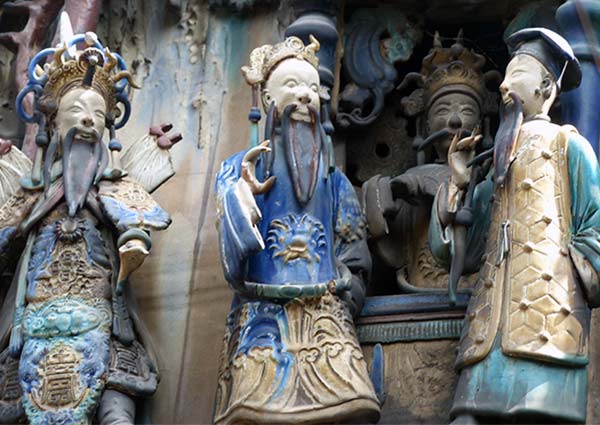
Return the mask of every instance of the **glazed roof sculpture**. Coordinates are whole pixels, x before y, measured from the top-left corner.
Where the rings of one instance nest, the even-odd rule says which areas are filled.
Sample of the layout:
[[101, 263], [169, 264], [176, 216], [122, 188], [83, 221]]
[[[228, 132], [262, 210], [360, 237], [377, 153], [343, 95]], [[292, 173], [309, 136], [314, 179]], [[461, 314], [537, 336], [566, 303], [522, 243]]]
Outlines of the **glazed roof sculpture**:
[[289, 58], [297, 58], [301, 60], [305, 60], [317, 69], [319, 62], [316, 53], [320, 48], [320, 44], [312, 34], [310, 38], [311, 43], [305, 46], [301, 39], [294, 36], [288, 37], [282, 42], [271, 45], [264, 45], [253, 50], [250, 56], [250, 66], [242, 66], [241, 71], [249, 85], [263, 84], [267, 79], [271, 71], [283, 60]]
[[420, 73], [408, 73], [397, 89], [402, 90], [411, 84], [416, 84], [418, 88], [402, 101], [403, 110], [410, 116], [418, 115], [426, 111], [436, 99], [445, 94], [459, 92], [473, 97], [478, 103], [484, 115], [497, 111], [496, 95], [487, 89], [486, 84], [490, 80], [499, 78], [499, 74], [495, 71], [482, 72], [486, 61], [484, 57], [463, 45], [463, 34], [461, 29], [453, 45], [448, 48], [443, 47], [439, 34], [436, 32], [434, 39], [433, 47], [430, 52], [423, 60]]
[[556, 33], [544, 28], [527, 28], [516, 32], [508, 38], [507, 43], [512, 52], [511, 58], [518, 54], [526, 54], [533, 57], [543, 64], [554, 77], [558, 86], [561, 91], [568, 91], [578, 87], [582, 77], [580, 65], [569, 43], [562, 37]]
[[[42, 113], [51, 116], [56, 108], [57, 99], [70, 89], [78, 86], [91, 87], [103, 96], [107, 104], [108, 109], [114, 117], [120, 117], [119, 121], [114, 123], [116, 129], [123, 127], [129, 118], [131, 107], [127, 96], [128, 86], [139, 88], [133, 81], [124, 61], [120, 55], [111, 51], [100, 43], [96, 34], [91, 31], [84, 34], [71, 35], [55, 48], [47, 48], [39, 52], [31, 61], [28, 68], [28, 83], [17, 96], [16, 103], [17, 112], [24, 121], [30, 123], [39, 123]], [[35, 93], [34, 113], [30, 115], [25, 110], [22, 103], [26, 95], [31, 92]], [[118, 108], [119, 103], [123, 108], [122, 114]], [[83, 49], [77, 49], [78, 45], [83, 45]], [[50, 58], [50, 62], [43, 62]]]

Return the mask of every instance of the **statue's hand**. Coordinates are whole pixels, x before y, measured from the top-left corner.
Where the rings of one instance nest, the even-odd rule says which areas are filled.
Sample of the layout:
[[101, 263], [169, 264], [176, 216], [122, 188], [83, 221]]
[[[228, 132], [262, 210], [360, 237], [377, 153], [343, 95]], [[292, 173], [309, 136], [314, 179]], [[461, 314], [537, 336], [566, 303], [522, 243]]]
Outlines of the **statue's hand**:
[[154, 125], [150, 127], [149, 131], [149, 135], [157, 137], [157, 144], [160, 148], [165, 149], [169, 149], [178, 142], [182, 140], [182, 135], [178, 132], [171, 135], [166, 134], [171, 131], [174, 126], [170, 123], [163, 123], [159, 125]]
[[482, 138], [481, 132], [479, 127], [476, 127], [473, 131], [471, 135], [462, 139], [458, 140], [458, 133], [453, 139], [449, 148], [448, 155], [448, 164], [451, 170], [451, 184], [454, 184], [457, 188], [462, 190], [466, 189], [471, 178], [471, 167], [467, 166], [468, 162], [474, 158], [476, 145]]
[[260, 183], [256, 177], [256, 162], [260, 154], [264, 152], [270, 152], [271, 148], [268, 146], [271, 141], [267, 140], [257, 146], [248, 150], [242, 159], [241, 170], [241, 179], [248, 185], [253, 195], [263, 194], [269, 191], [275, 182], [275, 176], [271, 176], [264, 182]]
[[124, 282], [132, 272], [139, 268], [149, 254], [149, 251], [146, 247], [145, 242], [140, 239], [134, 238], [129, 240], [119, 248], [120, 267], [118, 279], [119, 283]]
[[244, 156], [241, 165], [241, 177], [239, 178], [235, 187], [235, 194], [243, 210], [243, 214], [252, 227], [252, 231], [262, 250], [264, 247], [264, 242], [257, 226], [262, 217], [261, 212], [255, 201], [254, 196], [258, 194], [263, 194], [269, 191], [275, 182], [275, 176], [269, 177], [265, 182], [261, 182], [257, 179], [255, 168], [260, 153], [271, 151], [268, 145], [271, 141], [268, 140], [255, 147], [248, 150]]

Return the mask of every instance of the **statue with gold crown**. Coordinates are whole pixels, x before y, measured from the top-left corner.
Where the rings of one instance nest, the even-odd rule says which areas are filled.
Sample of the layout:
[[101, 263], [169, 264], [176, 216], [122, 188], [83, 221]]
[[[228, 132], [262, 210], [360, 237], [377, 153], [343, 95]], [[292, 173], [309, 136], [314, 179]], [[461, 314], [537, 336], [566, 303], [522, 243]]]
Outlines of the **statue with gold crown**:
[[[443, 47], [439, 33], [435, 34], [433, 47], [422, 61], [421, 73], [408, 73], [399, 87], [400, 91], [413, 86], [414, 90], [402, 99], [401, 105], [405, 114], [416, 118], [418, 132], [413, 144], [418, 153], [420, 164], [396, 176], [374, 176], [363, 185], [363, 197], [370, 237], [370, 246], [386, 265], [397, 270], [398, 290], [405, 293], [443, 292], [448, 286], [449, 278], [454, 281], [450, 283], [451, 298], [456, 296], [454, 287], [458, 285], [462, 272], [473, 272], [479, 265], [463, 251], [459, 254], [463, 260], [460, 269], [450, 276], [445, 267], [434, 259], [428, 244], [428, 237], [431, 206], [435, 195], [442, 184], [450, 178], [450, 169], [448, 165], [448, 149], [455, 134], [464, 137], [478, 131], [484, 134], [483, 145], [489, 148], [493, 142], [490, 132], [490, 117], [498, 111], [497, 102], [498, 96], [488, 90], [487, 85], [499, 80], [499, 73], [495, 70], [484, 72], [486, 60], [483, 56], [463, 46], [462, 29], [451, 46]], [[462, 279], [461, 286], [469, 285], [468, 279]]]
[[[250, 148], [234, 155], [223, 163], [216, 180], [218, 211], [219, 248], [225, 277], [234, 291], [234, 299], [229, 313], [219, 376], [214, 419], [217, 424], [251, 423], [272, 424], [329, 423], [346, 421], [373, 422], [379, 418], [379, 405], [354, 328], [352, 317], [361, 310], [371, 263], [366, 243], [365, 223], [354, 189], [345, 176], [333, 164], [331, 142], [323, 128], [322, 90], [317, 70], [319, 42], [312, 37], [309, 46], [296, 37], [288, 37], [284, 42], [257, 48], [251, 53], [250, 66], [241, 68], [245, 79], [252, 86], [254, 104], [249, 116], [252, 124]], [[264, 143], [258, 143], [259, 97], [267, 114]]]
[[[67, 14], [61, 20], [61, 43], [55, 48], [44, 49], [33, 58], [29, 67], [29, 84], [17, 95], [17, 109], [23, 120], [40, 126], [36, 139], [37, 150], [33, 163], [14, 146], [0, 157], [0, 256], [3, 270], [18, 261], [11, 288], [3, 306], [2, 337], [7, 347], [0, 355], [0, 422], [7, 423], [19, 422], [24, 414], [30, 424], [89, 424], [97, 413], [97, 423], [135, 423], [135, 397], [151, 395], [156, 390], [158, 376], [154, 362], [143, 346], [144, 332], [130, 301], [128, 276], [144, 262], [151, 248], [150, 231], [166, 229], [170, 223], [169, 215], [148, 195], [173, 174], [169, 149], [181, 136], [167, 137], [168, 126], [156, 127], [121, 154], [121, 145], [114, 132], [129, 120], [130, 106], [127, 95], [129, 88], [136, 88], [122, 58], [101, 45], [94, 33], [73, 35]], [[24, 110], [21, 102], [29, 94], [34, 96], [33, 113]], [[103, 140], [106, 127], [110, 137], [108, 147]]]
[[[586, 423], [591, 308], [600, 306], [600, 167], [590, 144], [570, 125], [560, 126], [552, 123], [548, 114], [559, 92], [575, 89], [581, 82], [580, 66], [569, 43], [557, 33], [544, 28], [528, 28], [515, 32], [506, 40], [512, 52], [500, 90], [502, 97], [501, 120], [493, 148], [476, 155], [475, 150], [480, 136], [454, 137], [449, 149], [450, 179], [441, 186], [433, 202], [430, 241], [433, 254], [442, 261], [452, 259], [455, 254], [457, 230], [468, 225], [467, 250], [472, 257], [480, 260], [480, 271], [467, 310], [456, 362], [460, 375], [451, 411], [455, 424], [496, 423]], [[487, 157], [493, 160], [493, 167], [482, 182], [476, 185], [468, 201], [473, 180], [472, 166]], [[464, 204], [472, 204], [472, 210], [463, 210]]]

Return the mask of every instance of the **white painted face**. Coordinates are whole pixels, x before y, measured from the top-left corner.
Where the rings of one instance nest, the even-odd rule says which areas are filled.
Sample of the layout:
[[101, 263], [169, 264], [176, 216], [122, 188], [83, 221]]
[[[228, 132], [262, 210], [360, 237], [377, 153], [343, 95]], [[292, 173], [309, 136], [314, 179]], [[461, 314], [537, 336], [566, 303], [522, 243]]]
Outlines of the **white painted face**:
[[269, 76], [262, 94], [267, 105], [274, 101], [277, 108], [281, 113], [288, 105], [295, 104], [297, 109], [291, 114], [291, 118], [296, 120], [311, 121], [308, 105], [312, 105], [318, 112], [320, 105], [319, 92], [320, 82], [318, 72], [309, 62], [295, 58], [290, 58], [279, 63]]
[[514, 92], [522, 99], [523, 113], [525, 117], [540, 114], [547, 114], [556, 97], [557, 89], [556, 85], [544, 65], [532, 56], [525, 54], [517, 54], [509, 63], [507, 67], [504, 80], [500, 86], [500, 91], [504, 104], [510, 101], [509, 93]]
[[105, 128], [106, 103], [103, 97], [93, 89], [80, 87], [70, 90], [60, 98], [56, 119], [57, 130], [62, 141], [70, 129], [76, 127], [78, 137], [85, 140], [95, 140], [94, 129], [102, 136]]

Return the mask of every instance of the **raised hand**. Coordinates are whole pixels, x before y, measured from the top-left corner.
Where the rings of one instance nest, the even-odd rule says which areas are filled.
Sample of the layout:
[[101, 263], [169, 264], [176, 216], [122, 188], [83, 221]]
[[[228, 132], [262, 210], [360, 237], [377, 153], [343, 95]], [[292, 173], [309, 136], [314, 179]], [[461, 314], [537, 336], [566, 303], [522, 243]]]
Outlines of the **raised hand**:
[[246, 184], [247, 184], [254, 195], [263, 194], [269, 191], [275, 182], [275, 176], [271, 176], [264, 182], [260, 182], [256, 177], [256, 162], [260, 154], [264, 152], [270, 152], [271, 148], [268, 146], [271, 140], [267, 140], [255, 147], [248, 150], [243, 158], [241, 166], [241, 177]]
[[483, 138], [480, 127], [476, 127], [470, 136], [458, 140], [458, 134], [454, 136], [448, 151], [448, 164], [451, 170], [451, 181], [458, 189], [462, 190], [466, 189], [471, 178], [471, 168], [467, 164], [475, 157], [475, 148], [478, 142]]

